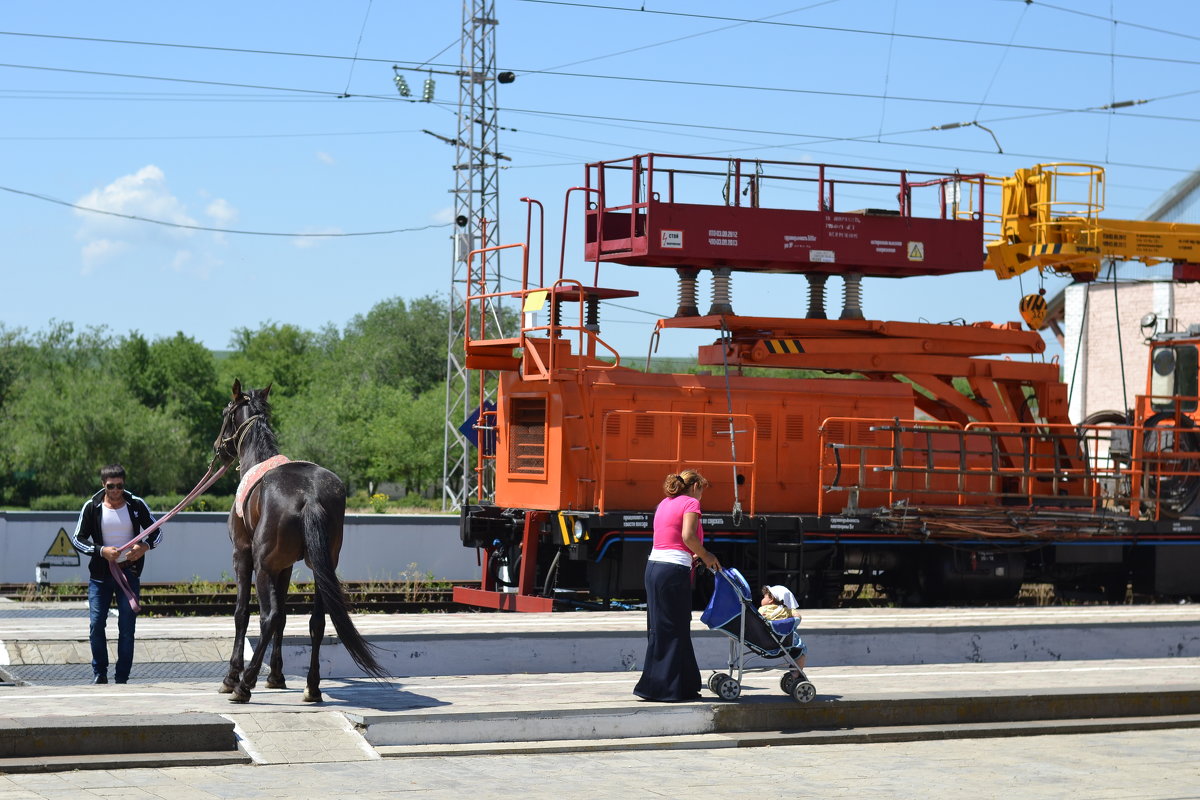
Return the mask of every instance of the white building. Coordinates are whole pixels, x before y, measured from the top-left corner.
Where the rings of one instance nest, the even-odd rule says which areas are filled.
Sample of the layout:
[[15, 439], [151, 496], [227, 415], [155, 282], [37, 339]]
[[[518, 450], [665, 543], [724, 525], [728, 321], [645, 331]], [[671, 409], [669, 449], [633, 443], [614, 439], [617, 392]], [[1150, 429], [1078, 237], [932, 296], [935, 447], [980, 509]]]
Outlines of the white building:
[[[1147, 336], [1157, 332], [1186, 330], [1190, 324], [1200, 325], [1200, 283], [1177, 283], [1173, 279], [1171, 263], [1149, 267], [1137, 261], [1117, 264], [1115, 282], [1108, 268], [1096, 282], [1071, 284], [1050, 301], [1047, 323], [1059, 335], [1064, 353], [1062, 365], [1063, 377], [1069, 388], [1071, 420], [1081, 422], [1090, 415], [1107, 410], [1123, 411], [1133, 406], [1135, 396], [1146, 392]], [[1149, 220], [1200, 224], [1200, 168], [1167, 192], [1144, 217]]]

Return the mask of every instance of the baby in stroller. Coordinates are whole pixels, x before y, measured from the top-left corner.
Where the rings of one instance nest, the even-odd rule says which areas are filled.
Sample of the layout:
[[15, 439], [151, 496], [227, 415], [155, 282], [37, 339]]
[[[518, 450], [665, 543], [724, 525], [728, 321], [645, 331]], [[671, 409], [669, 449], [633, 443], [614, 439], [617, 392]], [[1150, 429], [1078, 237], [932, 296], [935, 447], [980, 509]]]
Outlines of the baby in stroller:
[[[738, 570], [730, 568], [717, 570], [713, 596], [701, 617], [702, 622], [713, 630], [719, 630], [730, 638], [728, 668], [732, 674], [718, 672], [709, 677], [708, 688], [724, 700], [733, 700], [739, 696], [747, 656], [783, 660], [789, 668], [781, 678], [780, 689], [802, 703], [809, 702], [817, 693], [803, 671], [806, 660], [807, 646], [802, 642], [797, 629], [800, 615], [795, 597], [783, 586], [771, 586], [756, 603], [750, 587]], [[768, 620], [760, 612], [769, 606], [780, 606], [783, 612], [770, 608], [767, 613], [781, 615], [780, 619]]]
[[[761, 597], [758, 612], [766, 620], [771, 621], [795, 619], [792, 630], [798, 625], [802, 617], [798, 602], [792, 592], [786, 587], [782, 585], [762, 585], [761, 590]], [[796, 664], [799, 669], [803, 669], [806, 664], [806, 647], [795, 658]], [[776, 633], [783, 634], [785, 626], [772, 626]]]

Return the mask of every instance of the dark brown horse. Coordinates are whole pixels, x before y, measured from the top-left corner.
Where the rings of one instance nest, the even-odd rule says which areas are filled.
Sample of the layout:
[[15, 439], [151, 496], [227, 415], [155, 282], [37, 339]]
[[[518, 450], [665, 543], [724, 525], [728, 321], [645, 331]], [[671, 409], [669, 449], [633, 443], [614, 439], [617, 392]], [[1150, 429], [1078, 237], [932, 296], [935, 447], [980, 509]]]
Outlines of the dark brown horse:
[[[268, 470], [245, 497], [241, 515], [236, 507], [229, 514], [228, 527], [233, 546], [233, 567], [237, 583], [234, 650], [220, 692], [231, 693], [231, 702], [248, 702], [269, 644], [272, 650], [267, 688], [285, 688], [281, 648], [289, 586], [294, 563], [302, 559], [313, 572], [315, 586], [313, 611], [310, 619], [311, 655], [304, 701], [321, 702], [319, 656], [327, 612], [341, 641], [356, 664], [370, 676], [386, 677], [369, 644], [359, 633], [350, 618], [344, 593], [335, 572], [342, 542], [346, 495], [342, 481], [329, 470], [309, 462], [287, 462]], [[234, 381], [231, 400], [223, 412], [222, 426], [213, 448], [227, 464], [237, 458], [243, 479], [259, 464], [279, 454], [276, 438], [270, 424], [269, 387], [243, 392], [239, 381]], [[251, 576], [255, 579], [260, 610], [260, 643], [248, 665], [244, 665], [243, 652], [249, 617]]]

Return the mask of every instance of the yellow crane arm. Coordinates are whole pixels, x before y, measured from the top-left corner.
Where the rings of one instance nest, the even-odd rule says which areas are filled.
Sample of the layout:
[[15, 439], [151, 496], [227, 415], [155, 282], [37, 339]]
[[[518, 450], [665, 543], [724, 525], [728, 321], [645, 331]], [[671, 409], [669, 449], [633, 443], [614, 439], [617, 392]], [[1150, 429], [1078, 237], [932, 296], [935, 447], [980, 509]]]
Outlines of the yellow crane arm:
[[1200, 225], [1154, 221], [1105, 219], [1098, 216], [1104, 206], [1104, 171], [1101, 167], [1083, 164], [1042, 164], [999, 179], [1001, 186], [1000, 239], [987, 243], [986, 266], [1004, 280], [1034, 268], [1046, 269], [1084, 281], [1096, 278], [1102, 259], [1138, 260], [1150, 265], [1168, 261], [1174, 262], [1178, 280], [1200, 279]]

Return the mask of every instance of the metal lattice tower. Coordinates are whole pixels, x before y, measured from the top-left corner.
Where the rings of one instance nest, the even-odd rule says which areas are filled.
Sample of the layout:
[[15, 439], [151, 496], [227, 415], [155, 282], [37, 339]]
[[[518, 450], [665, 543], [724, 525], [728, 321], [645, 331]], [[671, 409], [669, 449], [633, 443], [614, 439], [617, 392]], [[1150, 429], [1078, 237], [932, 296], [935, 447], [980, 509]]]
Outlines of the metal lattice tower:
[[[464, 0], [461, 40], [454, 193], [456, 227], [451, 273], [447, 370], [447, 388], [443, 470], [443, 510], [458, 509], [476, 494], [477, 482], [470, 441], [458, 430], [478, 403], [478, 381], [487, 377], [480, 372], [474, 379], [466, 367], [462, 341], [465, 331], [465, 301], [472, 288], [468, 286], [467, 254], [474, 249], [495, 246], [499, 240], [499, 184], [496, 94], [495, 38], [496, 31], [495, 0]], [[499, 290], [499, 261], [489, 257], [489, 292]]]

